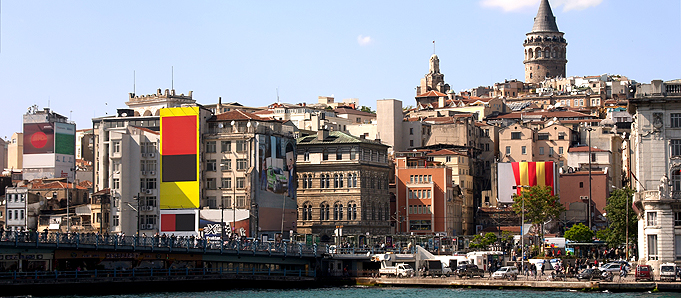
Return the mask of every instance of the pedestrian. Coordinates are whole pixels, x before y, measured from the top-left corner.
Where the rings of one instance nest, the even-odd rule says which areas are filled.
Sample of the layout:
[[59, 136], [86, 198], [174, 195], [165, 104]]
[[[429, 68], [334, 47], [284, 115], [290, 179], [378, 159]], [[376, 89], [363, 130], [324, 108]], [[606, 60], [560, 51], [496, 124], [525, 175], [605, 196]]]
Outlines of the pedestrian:
[[544, 276], [545, 274], [546, 261], [544, 260], [541, 265], [541, 275]]

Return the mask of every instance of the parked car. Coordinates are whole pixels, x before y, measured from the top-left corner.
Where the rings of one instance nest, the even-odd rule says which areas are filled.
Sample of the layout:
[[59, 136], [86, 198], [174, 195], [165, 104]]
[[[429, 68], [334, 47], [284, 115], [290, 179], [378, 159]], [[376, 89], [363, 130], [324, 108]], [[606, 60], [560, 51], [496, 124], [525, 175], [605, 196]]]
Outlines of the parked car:
[[585, 269], [576, 276], [576, 277], [579, 281], [586, 280], [590, 280], [601, 279], [602, 277], [602, 273], [600, 270], [593, 268], [587, 268], [589, 269]]
[[612, 262], [614, 263], [608, 263], [604, 264], [598, 268], [600, 271], [613, 272], [619, 272], [621, 264]]
[[635, 275], [635, 281], [644, 280], [652, 281], [653, 279], [653, 273], [652, 275], [653, 268], [649, 265], [637, 265]]
[[426, 270], [425, 274], [434, 277], [440, 276], [444, 276], [449, 277], [452, 272], [452, 270], [447, 266], [443, 265], [441, 260], [435, 259], [437, 260], [425, 260], [427, 270]]
[[471, 278], [474, 276], [484, 277], [484, 270], [480, 269], [477, 265], [471, 264], [462, 264], [457, 267], [457, 275], [458, 277], [469, 276], [467, 277]]
[[665, 263], [660, 265], [660, 280], [665, 280], [676, 281], [677, 267], [675, 263]]
[[620, 264], [624, 264], [627, 271], [630, 271], [631, 270], [631, 266], [630, 265], [627, 261], [623, 260], [615, 260], [617, 261], [613, 261], [612, 263], [616, 263], [622, 265]]
[[505, 279], [514, 280], [518, 277], [517, 276], [519, 273], [518, 269], [514, 266], [509, 266], [505, 267], [502, 267], [498, 270], [493, 273], [492, 276], [493, 279]]

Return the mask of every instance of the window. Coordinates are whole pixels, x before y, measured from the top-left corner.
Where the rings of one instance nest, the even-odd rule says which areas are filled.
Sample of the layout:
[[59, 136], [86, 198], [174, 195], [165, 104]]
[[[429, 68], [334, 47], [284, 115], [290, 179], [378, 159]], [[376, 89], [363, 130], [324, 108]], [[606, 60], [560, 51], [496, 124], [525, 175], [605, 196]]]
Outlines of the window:
[[310, 203], [308, 202], [304, 203], [302, 209], [302, 214], [303, 220], [312, 220], [312, 207]]
[[236, 200], [237, 208], [245, 208], [246, 206], [246, 197], [244, 196], [236, 196]]
[[522, 146], [521, 149], [521, 151], [523, 155], [527, 154], [526, 146]]
[[491, 144], [485, 144], [485, 151], [490, 151], [490, 146], [489, 145]]
[[348, 205], [347, 210], [347, 214], [348, 220], [355, 220], [357, 219], [356, 204], [352, 202], [351, 201]]
[[231, 189], [232, 187], [232, 178], [230, 177], [223, 177], [221, 180], [221, 187], [225, 189]]
[[216, 151], [216, 141], [207, 141], [206, 144], [206, 153], [215, 153]]
[[246, 170], [248, 166], [247, 159], [237, 159], [237, 170]]
[[326, 203], [322, 203], [320, 206], [320, 220], [327, 220], [331, 219], [329, 218], [330, 212], [329, 214], [330, 209], [328, 204]]
[[339, 185], [338, 186], [339, 188], [343, 188], [344, 187], [343, 178], [344, 180], [343, 174], [339, 174], [338, 177], [339, 177], [338, 181]]
[[409, 134], [412, 135], [413, 135], [414, 129], [412, 128], [410, 128]]
[[310, 154], [309, 150], [306, 149], [304, 152], [304, 161], [309, 161]]
[[584, 186], [584, 182], [579, 182], [579, 188], [583, 188]]
[[565, 139], [565, 135], [561, 133], [561, 134], [558, 135], [558, 139], [560, 140], [564, 140]]
[[681, 212], [674, 212], [674, 226], [681, 226]]
[[120, 222], [119, 215], [113, 215], [113, 226], [120, 226]]
[[356, 160], [357, 150], [357, 148], [352, 148], [350, 152], [350, 160]]
[[323, 152], [323, 160], [328, 160], [329, 158], [329, 154], [327, 149], [324, 149]]
[[214, 196], [208, 196], [206, 199], [206, 203], [210, 210], [211, 209], [215, 209], [217, 208], [217, 204], [216, 197]]
[[414, 145], [414, 141], [412, 140], [408, 141], [410, 142], [410, 146], [413, 147]]
[[540, 155], [544, 155], [544, 147], [539, 147], [539, 153]]
[[537, 140], [538, 139], [539, 140], [549, 140], [549, 134], [547, 133], [540, 133], [539, 132]]
[[511, 154], [511, 146], [506, 146], [506, 150], [505, 151], [506, 153], [504, 154], [509, 155]]
[[212, 160], [207, 160], [206, 165], [206, 171], [216, 171], [217, 169], [217, 163], [215, 159], [210, 159]]
[[670, 139], [670, 144], [671, 148], [670, 148], [672, 157], [673, 156], [681, 156], [681, 139], [672, 139], [671, 141]]
[[231, 159], [221, 159], [221, 165], [220, 163], [221, 171], [230, 171], [232, 170]]
[[658, 248], [657, 241], [657, 235], [648, 235], [647, 237], [648, 255], [648, 259], [651, 260], [657, 260], [658, 258], [658, 251], [657, 246]]
[[681, 126], [681, 113], [671, 113], [670, 115], [671, 121], [670, 121], [672, 129], [673, 128], [680, 128]]
[[112, 152], [115, 153], [120, 153], [121, 149], [121, 142], [119, 141], [113, 141], [112, 144]]
[[431, 230], [431, 221], [429, 220], [410, 220], [409, 222], [410, 230], [420, 230], [424, 231], [427, 230]]
[[339, 147], [339, 149], [337, 149], [336, 154], [336, 160], [342, 160], [342, 151]]
[[221, 152], [231, 152], [231, 141], [221, 141]]
[[564, 152], [564, 151], [563, 147], [559, 147], [558, 154], [562, 155]]
[[118, 178], [114, 178], [113, 181], [113, 189], [120, 189], [120, 180]]
[[334, 206], [334, 220], [342, 220], [343, 218], [343, 205], [340, 203], [335, 203]]
[[657, 226], [657, 212], [647, 212], [646, 214], [647, 226]]
[[246, 141], [242, 140], [237, 140], [236, 143], [236, 151], [239, 152], [243, 152], [247, 151], [247, 145]]
[[511, 135], [511, 139], [521, 139], [521, 132], [512, 132]]
[[245, 188], [245, 178], [243, 177], [237, 177], [236, 180], [236, 187], [237, 189], [241, 189]]
[[232, 197], [230, 196], [223, 196], [221, 197], [222, 203], [222, 208], [227, 207], [232, 207], [233, 205], [232, 201]]
[[591, 153], [591, 162], [596, 162], [596, 153]]
[[216, 179], [214, 178], [207, 178], [206, 181], [206, 188], [209, 189], [216, 189]]

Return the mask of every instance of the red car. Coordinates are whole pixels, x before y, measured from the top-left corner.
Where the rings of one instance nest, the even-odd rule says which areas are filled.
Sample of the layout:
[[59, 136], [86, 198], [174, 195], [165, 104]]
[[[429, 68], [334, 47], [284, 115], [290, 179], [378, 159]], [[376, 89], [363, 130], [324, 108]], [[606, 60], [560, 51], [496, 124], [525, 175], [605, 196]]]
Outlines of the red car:
[[635, 275], [635, 281], [644, 280], [652, 281], [653, 279], [653, 273], [652, 275], [653, 268], [649, 265], [637, 265]]

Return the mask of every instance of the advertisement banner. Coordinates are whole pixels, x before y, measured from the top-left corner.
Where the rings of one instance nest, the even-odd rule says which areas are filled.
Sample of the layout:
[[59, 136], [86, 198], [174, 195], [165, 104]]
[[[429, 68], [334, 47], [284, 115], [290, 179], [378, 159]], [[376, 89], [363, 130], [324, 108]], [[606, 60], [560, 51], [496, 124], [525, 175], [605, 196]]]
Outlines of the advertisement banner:
[[60, 154], [71, 155], [75, 155], [75, 125], [67, 123], [55, 123], [55, 153]]
[[192, 236], [190, 235], [198, 236], [199, 222], [199, 209], [176, 209], [174, 210], [161, 210], [160, 223], [160, 233], [169, 235], [173, 234], [176, 236]]
[[295, 139], [259, 133], [256, 137], [257, 154], [256, 175], [256, 201], [259, 206], [259, 226], [262, 232], [281, 231], [282, 225], [284, 231], [296, 230], [296, 168]]
[[49, 123], [26, 123], [24, 126], [24, 139], [23, 154], [35, 154], [54, 153], [54, 127]]
[[522, 191], [522, 186], [552, 186], [552, 195], [558, 192], [557, 174], [554, 162], [513, 162], [509, 163], [497, 163], [498, 179], [498, 201], [501, 203], [513, 203], [513, 195], [518, 194]]
[[200, 195], [199, 170], [199, 107], [182, 107], [160, 109], [161, 123], [161, 144], [160, 148], [161, 160], [160, 209], [168, 209], [199, 208]]

